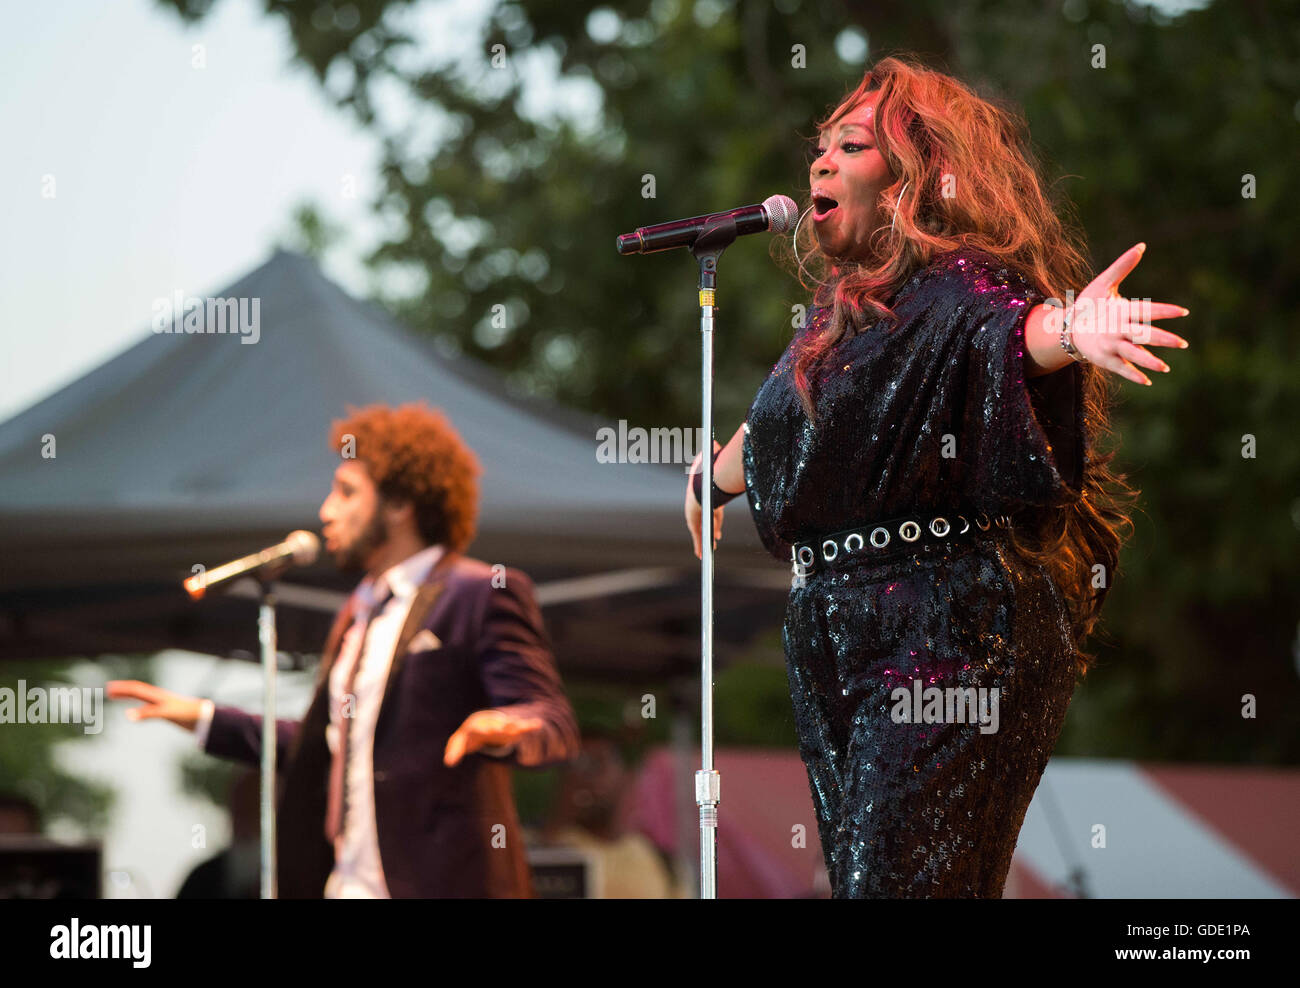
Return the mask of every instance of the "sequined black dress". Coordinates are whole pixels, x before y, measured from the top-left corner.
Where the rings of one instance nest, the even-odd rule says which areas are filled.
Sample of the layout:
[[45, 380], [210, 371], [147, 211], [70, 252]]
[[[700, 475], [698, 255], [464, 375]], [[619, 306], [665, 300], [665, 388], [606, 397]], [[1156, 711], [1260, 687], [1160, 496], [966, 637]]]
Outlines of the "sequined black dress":
[[[887, 561], [861, 559], [793, 581], [784, 629], [787, 670], [802, 758], [807, 769], [833, 893], [836, 897], [1000, 897], [1026, 809], [1059, 734], [1074, 686], [1075, 640], [1060, 590], [1046, 572], [1023, 563], [995, 525], [986, 534]], [[878, 520], [963, 506], [1014, 517], [1077, 498], [1084, 452], [1080, 367], [1073, 364], [1049, 375], [1024, 378], [1024, 315], [1042, 299], [1025, 280], [984, 253], [961, 249], [942, 256], [912, 277], [891, 302], [900, 322], [887, 333], [881, 323], [836, 344], [814, 391], [819, 425], [809, 424], [793, 386], [793, 341], [755, 397], [745, 427], [744, 468], [751, 509], [765, 546], [788, 563], [792, 544]], [[898, 723], [895, 687], [911, 688], [914, 679], [927, 686], [997, 688], [997, 730], [966, 723]], [[830, 310], [814, 308], [796, 338], [821, 326]]]

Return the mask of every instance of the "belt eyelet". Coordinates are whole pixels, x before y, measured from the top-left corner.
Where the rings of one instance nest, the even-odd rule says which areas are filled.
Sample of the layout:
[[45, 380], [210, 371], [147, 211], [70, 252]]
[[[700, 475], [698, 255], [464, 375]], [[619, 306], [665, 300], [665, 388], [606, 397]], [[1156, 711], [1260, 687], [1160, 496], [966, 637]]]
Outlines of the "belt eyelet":
[[986, 531], [991, 527], [991, 523], [986, 514], [982, 513], [976, 516], [975, 522], [981, 531]]
[[[929, 527], [932, 534], [937, 537], [941, 538], [947, 536], [951, 529], [951, 527], [946, 518], [940, 516], [932, 520]], [[939, 525], [942, 525], [942, 530], [937, 530]]]
[[[860, 533], [854, 532], [849, 535], [845, 540], [844, 547], [847, 552], [852, 552], [860, 550], [864, 547], [864, 539]], [[856, 538], [857, 545], [853, 547], [852, 543]]]
[[[921, 536], [921, 530], [919, 525], [913, 521], [909, 520], [904, 522], [900, 525], [898, 535], [905, 541], [910, 543], [916, 541]], [[909, 530], [912, 534], [906, 534]]]
[[[891, 536], [888, 530], [883, 527], [876, 527], [870, 534], [869, 539], [873, 547], [880, 549], [886, 548], [891, 540]], [[878, 541], [877, 536], [878, 534], [883, 536], [883, 541]]]
[[811, 547], [806, 545], [798, 546], [796, 559], [799, 564], [805, 567], [811, 567], [815, 560], [815, 556]]
[[822, 545], [822, 556], [824, 561], [830, 562], [836, 559], [838, 555], [838, 545], [833, 539], [826, 539]]
[[958, 515], [958, 519], [963, 523], [963, 528], [956, 534], [965, 534], [970, 528], [970, 521], [963, 516]]

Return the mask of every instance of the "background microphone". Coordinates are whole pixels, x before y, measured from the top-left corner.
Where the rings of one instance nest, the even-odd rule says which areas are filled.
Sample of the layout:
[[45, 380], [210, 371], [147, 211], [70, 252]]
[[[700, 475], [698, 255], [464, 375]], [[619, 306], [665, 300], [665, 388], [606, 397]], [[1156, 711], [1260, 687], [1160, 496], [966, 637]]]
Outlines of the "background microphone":
[[729, 217], [735, 220], [737, 234], [742, 235], [768, 231], [779, 234], [793, 228], [798, 218], [798, 207], [792, 198], [782, 195], [773, 195], [761, 204], [741, 207], [720, 213], [710, 214], [638, 228], [635, 232], [619, 235], [616, 242], [618, 252], [623, 255], [655, 252], [678, 247], [691, 247], [703, 229], [712, 221]]
[[192, 575], [184, 581], [185, 589], [194, 601], [202, 598], [207, 588], [274, 564], [310, 566], [318, 557], [320, 542], [316, 535], [303, 529], [291, 533], [281, 543], [209, 570]]

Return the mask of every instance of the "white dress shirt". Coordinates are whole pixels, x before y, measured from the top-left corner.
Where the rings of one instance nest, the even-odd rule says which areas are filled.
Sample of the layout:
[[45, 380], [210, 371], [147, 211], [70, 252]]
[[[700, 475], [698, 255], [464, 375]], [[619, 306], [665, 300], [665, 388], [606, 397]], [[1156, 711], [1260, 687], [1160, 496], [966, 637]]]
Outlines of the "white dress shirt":
[[[344, 636], [329, 676], [330, 707], [326, 738], [331, 755], [336, 751], [343, 721], [343, 693], [352, 664], [361, 661], [355, 680], [346, 771], [345, 813], [342, 831], [335, 843], [335, 865], [326, 883], [325, 898], [390, 898], [379, 854], [373, 784], [373, 737], [397, 641], [415, 595], [444, 551], [442, 546], [429, 546], [384, 572], [376, 581], [366, 577], [353, 593], [357, 606], [354, 620]], [[201, 748], [205, 745], [214, 705], [207, 700], [195, 730]], [[394, 594], [366, 629], [372, 607], [386, 595], [386, 587]], [[365, 643], [359, 640], [365, 628]]]
[[[330, 672], [330, 721], [325, 734], [331, 755], [336, 751], [345, 722], [343, 715], [344, 690], [353, 662], [361, 661], [353, 684], [354, 694], [346, 771], [345, 813], [343, 828], [335, 844], [335, 866], [325, 886], [325, 898], [390, 898], [379, 854], [373, 785], [373, 738], [394, 652], [413, 597], [443, 552], [440, 546], [429, 546], [386, 571], [375, 582], [366, 578], [356, 590], [357, 618], [342, 639], [338, 657]], [[359, 641], [372, 607], [389, 589], [393, 596], [369, 625], [364, 643]]]

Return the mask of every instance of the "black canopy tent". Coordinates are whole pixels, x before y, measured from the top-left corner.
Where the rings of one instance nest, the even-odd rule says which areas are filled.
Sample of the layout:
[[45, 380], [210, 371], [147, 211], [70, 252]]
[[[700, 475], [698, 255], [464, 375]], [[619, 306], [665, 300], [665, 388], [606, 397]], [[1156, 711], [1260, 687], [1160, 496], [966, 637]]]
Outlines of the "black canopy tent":
[[[0, 658], [133, 652], [176, 646], [219, 654], [255, 648], [251, 586], [195, 604], [179, 588], [195, 564], [212, 565], [279, 540], [293, 528], [318, 528], [317, 512], [338, 457], [328, 446], [328, 424], [350, 405], [424, 400], [444, 410], [483, 464], [481, 516], [473, 556], [526, 569], [537, 581], [563, 669], [595, 675], [685, 671], [698, 653], [698, 573], [682, 520], [683, 466], [597, 462], [600, 421], [537, 400], [512, 395], [497, 374], [470, 360], [444, 354], [370, 304], [355, 300], [329, 281], [309, 259], [279, 250], [268, 262], [213, 297], [259, 300], [257, 334], [155, 333], [0, 427]], [[778, 617], [788, 576], [761, 548], [742, 499], [731, 504], [717, 576], [717, 643], [720, 658]], [[315, 652], [347, 582], [324, 563], [291, 576], [282, 598], [281, 644], [288, 651]]]

